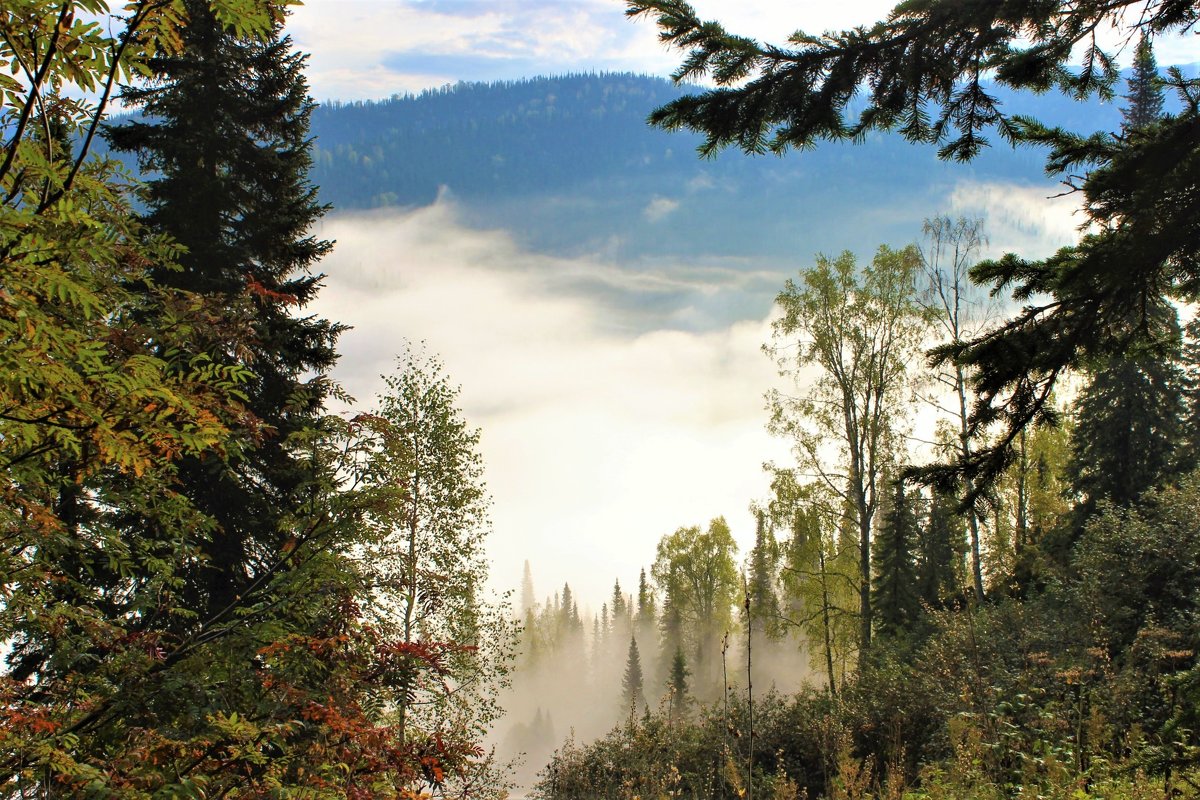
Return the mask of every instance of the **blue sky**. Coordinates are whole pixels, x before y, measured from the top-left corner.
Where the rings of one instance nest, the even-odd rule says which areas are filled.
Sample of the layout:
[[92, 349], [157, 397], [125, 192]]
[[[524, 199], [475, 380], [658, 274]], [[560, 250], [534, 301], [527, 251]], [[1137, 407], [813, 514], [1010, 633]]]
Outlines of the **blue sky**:
[[[666, 75], [678, 64], [678, 54], [668, 53], [658, 41], [656, 29], [648, 20], [628, 21], [622, 0], [308, 0], [293, 12], [288, 28], [300, 49], [311, 54], [308, 74], [316, 99], [378, 99], [464, 80], [491, 80], [576, 71], [634, 71]], [[722, 21], [732, 31], [777, 43], [798, 27], [811, 33], [869, 23], [884, 17], [893, 4], [892, 0], [856, 0], [834, 4], [823, 0], [692, 0], [701, 16]], [[1200, 62], [1200, 38], [1190, 36], [1157, 45], [1160, 64]]]
[[[676, 57], [659, 44], [655, 27], [647, 20], [628, 21], [622, 0], [309, 0], [294, 11], [288, 28], [300, 48], [312, 54], [308, 72], [316, 99], [355, 99], [378, 98], [465, 80], [487, 80], [576, 71], [634, 71], [665, 75], [676, 65]], [[825, 2], [765, 2], [721, 0], [699, 0], [693, 4], [705, 16], [718, 19], [749, 35], [767, 37], [790, 31], [799, 24], [810, 30], [823, 30], [875, 19], [889, 8], [891, 3], [874, 0], [837, 4]]]

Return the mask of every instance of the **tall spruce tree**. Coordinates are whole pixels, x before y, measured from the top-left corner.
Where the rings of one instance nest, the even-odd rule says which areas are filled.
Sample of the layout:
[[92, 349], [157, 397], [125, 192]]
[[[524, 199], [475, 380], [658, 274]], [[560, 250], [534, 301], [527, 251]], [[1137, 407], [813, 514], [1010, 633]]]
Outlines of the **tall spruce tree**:
[[1079, 401], [1068, 473], [1073, 488], [1082, 498], [1085, 511], [1101, 500], [1108, 500], [1118, 505], [1128, 505], [1172, 473], [1176, 462], [1175, 452], [1183, 434], [1184, 378], [1178, 364], [1169, 357], [1147, 356], [1111, 359], [1095, 372]]
[[919, 601], [934, 608], [945, 608], [961, 596], [963, 587], [960, 576], [963, 571], [962, 555], [966, 548], [966, 527], [962, 518], [957, 512], [957, 500], [953, 497], [934, 491], [924, 525], [919, 527], [915, 547], [915, 588]]
[[654, 593], [643, 567], [640, 572], [636, 605], [636, 621], [639, 632], [648, 632], [654, 629], [657, 614]]
[[632, 716], [639, 706], [645, 706], [645, 701], [643, 687], [643, 675], [639, 651], [635, 637], [631, 636], [622, 683], [622, 690], [623, 708], [628, 710]]
[[531, 568], [529, 560], [525, 560], [523, 570], [521, 593], [521, 610], [523, 614], [535, 608], [536, 604], [536, 597], [534, 589]]
[[690, 673], [682, 648], [677, 647], [672, 658], [667, 683], [668, 711], [668, 719], [673, 722], [679, 721], [686, 715], [688, 704], [688, 677]]
[[1183, 431], [1178, 456], [1178, 467], [1181, 472], [1190, 472], [1200, 465], [1200, 317], [1192, 319], [1186, 326], [1184, 344], [1182, 350], [1181, 366], [1184, 376], [1184, 397], [1185, 413], [1183, 421]]
[[1126, 106], [1122, 110], [1123, 128], [1127, 131], [1144, 127], [1162, 118], [1164, 111], [1164, 98], [1156, 60], [1153, 51], [1151, 40], [1143, 33], [1136, 48], [1131, 75], [1127, 82]]
[[902, 481], [896, 481], [889, 508], [888, 506], [876, 536], [874, 556], [874, 578], [872, 587], [877, 629], [881, 635], [893, 637], [910, 629], [917, 619], [920, 612], [919, 598], [917, 592], [917, 578], [913, 555], [918, 535], [918, 518], [913, 497], [907, 492]]
[[[1133, 311], [1124, 326], [1132, 344], [1126, 351], [1109, 356], [1092, 366], [1089, 383], [1078, 401], [1072, 458], [1067, 470], [1074, 490], [1082, 496], [1084, 516], [1102, 499], [1126, 506], [1168, 476], [1177, 464], [1176, 454], [1183, 432], [1185, 377], [1181, 368], [1182, 344], [1176, 308], [1161, 293]], [[1136, 50], [1133, 72], [1128, 83], [1127, 105], [1123, 110], [1123, 135], [1134, 135], [1163, 116], [1163, 98], [1150, 41], [1143, 35]]]
[[251, 415], [242, 427], [240, 444], [224, 458], [189, 459], [180, 469], [180, 482], [195, 505], [217, 523], [204, 553], [196, 607], [211, 613], [224, 608], [278, 565], [275, 555], [291, 536], [281, 523], [312, 482], [312, 467], [291, 448], [290, 438], [312, 426], [330, 389], [325, 374], [335, 361], [335, 342], [341, 326], [300, 312], [317, 293], [322, 277], [310, 271], [332, 245], [311, 235], [309, 230], [324, 212], [306, 175], [309, 169], [309, 117], [313, 107], [302, 72], [305, 57], [294, 52], [277, 16], [271, 35], [254, 39], [224, 26], [204, 0], [184, 0], [187, 18], [181, 51], [152, 58], [148, 80], [124, 90], [122, 100], [143, 115], [109, 130], [106, 134], [115, 151], [134, 153], [150, 179], [144, 195], [147, 227], [170, 235], [186, 248], [179, 271], [159, 270], [157, 282], [218, 298], [251, 300], [256, 314], [238, 337], [220, 343], [229, 363], [249, 365], [255, 377], [245, 390]]
[[766, 523], [766, 514], [760, 511], [757, 515], [756, 535], [755, 544], [750, 554], [748, 591], [750, 600], [749, 610], [744, 623], [751, 634], [755, 647], [766, 639], [780, 634], [780, 606], [775, 587], [779, 556], [779, 548]]

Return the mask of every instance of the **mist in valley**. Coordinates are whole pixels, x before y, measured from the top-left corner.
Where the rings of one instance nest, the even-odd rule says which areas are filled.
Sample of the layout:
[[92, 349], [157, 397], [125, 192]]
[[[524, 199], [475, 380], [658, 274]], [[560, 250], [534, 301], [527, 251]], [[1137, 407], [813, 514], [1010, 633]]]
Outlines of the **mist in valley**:
[[[525, 628], [490, 741], [500, 761], [513, 763], [515, 784], [526, 788], [564, 742], [588, 743], [628, 720], [631, 711], [624, 696], [631, 638], [638, 645], [643, 697], [634, 713], [676, 711], [669, 683], [676, 649], [664, 632], [665, 593], [651, 572], [660, 540], [682, 527], [727, 519], [737, 578], [749, 567], [758, 527], [749, 506], [770, 493], [764, 461], [787, 462], [788, 446], [765, 430], [764, 392], [781, 384], [774, 365], [760, 350], [770, 336], [774, 297], [786, 278], [812, 257], [799, 254], [791, 264], [767, 259], [732, 261], [718, 257], [615, 260], [603, 251], [570, 257], [531, 250], [505, 229], [475, 227], [463, 207], [447, 194], [430, 206], [331, 215], [320, 232], [338, 243], [324, 265], [327, 273], [318, 312], [350, 324], [335, 377], [360, 402], [370, 402], [406, 341], [420, 342], [443, 358], [470, 424], [480, 427], [493, 526], [488, 542], [492, 591], [511, 594], [512, 614]], [[1070, 204], [1024, 203], [1044, 189], [963, 182], [948, 198], [954, 211], [988, 216], [993, 250], [1035, 251], [1069, 240], [1075, 224]], [[689, 712], [745, 690], [746, 640], [739, 583], [728, 598], [729, 614], [703, 637], [682, 636]], [[810, 644], [794, 626], [780, 625], [753, 642], [753, 688], [758, 702], [826, 679], [813, 671]], [[913, 209], [912, 239], [918, 236], [922, 209]]]

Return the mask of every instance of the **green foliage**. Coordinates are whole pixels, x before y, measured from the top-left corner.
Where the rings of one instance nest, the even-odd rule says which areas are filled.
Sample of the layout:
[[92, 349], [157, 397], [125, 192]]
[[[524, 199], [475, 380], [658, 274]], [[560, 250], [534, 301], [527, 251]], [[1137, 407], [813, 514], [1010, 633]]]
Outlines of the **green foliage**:
[[693, 669], [696, 675], [696, 689], [706, 695], [716, 695], [716, 655], [720, 638], [731, 627], [733, 606], [739, 587], [735, 556], [737, 548], [724, 518], [716, 518], [704, 532], [697, 526], [681, 528], [660, 540], [651, 573], [664, 599], [664, 648], [669, 647], [671, 651], [680, 646], [694, 654]]
[[877, 630], [881, 636], [896, 637], [912, 630], [920, 615], [916, 567], [914, 553], [919, 535], [918, 510], [912, 497], [905, 489], [903, 482], [896, 482], [893, 496], [886, 508], [875, 536], [872, 594]]
[[[782, 315], [773, 322], [773, 342], [763, 348], [804, 392], [796, 397], [774, 390], [767, 397], [771, 412], [770, 431], [791, 440], [800, 471], [812, 475], [841, 511], [844, 526], [858, 541], [859, 647], [864, 654], [870, 644], [873, 620], [870, 592], [871, 570], [871, 541], [884, 473], [894, 467], [901, 452], [898, 439], [902, 430], [910, 387], [909, 364], [916, 359], [925, 334], [925, 313], [917, 301], [915, 281], [922, 259], [914, 245], [897, 251], [881, 245], [869, 267], [859, 270], [852, 253], [846, 252], [834, 260], [819, 255], [815, 266], [804, 273], [800, 284], [789, 279], [776, 301]], [[810, 367], [820, 370], [814, 379]]]
[[[494, 606], [486, 601], [487, 564], [484, 549], [489, 527], [478, 432], [468, 427], [457, 407], [458, 390], [451, 384], [440, 361], [410, 349], [397, 360], [395, 374], [385, 375], [378, 411], [358, 418], [371, 437], [371, 451], [364, 468], [364, 485], [373, 496], [365, 517], [366, 538], [359, 545], [362, 564], [372, 579], [363, 603], [375, 627], [396, 638], [401, 685], [395, 701], [395, 717], [404, 735], [431, 738], [456, 732], [478, 742], [500, 715], [496, 694], [503, 686], [516, 636], [506, 605]], [[425, 652], [438, 652], [437, 680], [428, 680]]]
[[[388, 714], [405, 743], [460, 739], [474, 749], [501, 714], [497, 694], [505, 686], [517, 634], [506, 603], [489, 603], [485, 597], [488, 566], [483, 546], [490, 527], [477, 430], [469, 428], [457, 407], [458, 389], [451, 384], [440, 361], [410, 348], [397, 359], [396, 372], [383, 378], [385, 387], [376, 411], [355, 418], [367, 443], [360, 470], [360, 489], [371, 499], [363, 516], [363, 534], [354, 551], [361, 572], [367, 580], [361, 602], [373, 628], [393, 641], [395, 690]], [[502, 782], [488, 759], [466, 759], [464, 772], [448, 779], [443, 791], [461, 791], [482, 781], [498, 788]]]
[[823, 760], [818, 742], [831, 736], [829, 710], [825, 697], [807, 693], [791, 698], [770, 695], [755, 704], [755, 772], [750, 777], [736, 751], [744, 749], [750, 711], [742, 697], [731, 697], [728, 722], [718, 708], [703, 708], [694, 720], [685, 722], [662, 714], [649, 715], [617, 727], [598, 741], [583, 746], [569, 739], [541, 773], [533, 795], [548, 800], [583, 798], [680, 797], [713, 798], [742, 796], [752, 780], [755, 796], [770, 796], [777, 785], [790, 781], [817, 798], [823, 786]]
[[622, 709], [628, 709], [631, 717], [636, 714], [639, 707], [646, 707], [646, 702], [643, 690], [643, 675], [640, 656], [637, 644], [636, 638], [631, 636], [624, 674], [622, 680]]
[[785, 622], [788, 626], [799, 629], [807, 645], [812, 665], [823, 672], [828, 690], [833, 694], [846, 674], [848, 661], [857, 650], [859, 632], [857, 615], [858, 593], [858, 555], [856, 543], [838, 535], [839, 514], [819, 485], [798, 485], [794, 471], [774, 469], [772, 484], [772, 498], [767, 508], [773, 524], [790, 532], [790, 538], [785, 545], [780, 567]]

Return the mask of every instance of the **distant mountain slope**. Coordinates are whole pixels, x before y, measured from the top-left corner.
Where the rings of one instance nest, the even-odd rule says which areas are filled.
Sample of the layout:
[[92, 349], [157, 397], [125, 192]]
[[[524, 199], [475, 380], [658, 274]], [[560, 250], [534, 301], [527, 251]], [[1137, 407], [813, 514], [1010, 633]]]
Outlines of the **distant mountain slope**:
[[[652, 109], [688, 91], [665, 80], [631, 73], [532, 78], [513, 82], [463, 84], [384, 101], [324, 105], [313, 116], [315, 177], [327, 201], [343, 209], [430, 202], [442, 185], [464, 198], [548, 192], [597, 180], [677, 175], [696, 168], [696, 134], [652, 129], [644, 122]], [[1057, 124], [1095, 129], [1116, 126], [1120, 116], [1112, 105], [1074, 103], [1058, 94], [1021, 99], [1031, 112]], [[875, 146], [849, 151], [861, 170], [887, 168], [891, 179], [918, 179], [925, 171], [911, 145], [891, 136], [879, 138]], [[977, 164], [978, 172], [1001, 175], [1041, 164], [1036, 154], [1001, 146], [987, 151]], [[706, 164], [708, 172], [740, 177], [773, 172], [778, 162], [770, 158], [751, 159], [730, 150]], [[846, 145], [833, 145], [803, 155], [808, 171], [822, 175], [845, 173]]]
[[327, 200], [342, 208], [431, 202], [442, 185], [463, 197], [491, 197], [557, 190], [606, 176], [669, 172], [673, 152], [687, 156], [693, 140], [675, 138], [644, 125], [650, 109], [680, 95], [680, 91], [665, 81], [632, 75], [574, 76], [488, 84], [464, 84], [382, 102], [325, 105], [314, 112], [313, 129], [316, 137], [314, 177]]
[[[1042, 153], [1030, 148], [1014, 149], [998, 141], [970, 165], [941, 163], [932, 147], [911, 145], [895, 135], [872, 135], [863, 145], [831, 144], [780, 159], [728, 151], [709, 161], [696, 157], [697, 135], [649, 128], [644, 120], [653, 108], [687, 91], [661, 79], [631, 74], [580, 74], [487, 84], [463, 84], [380, 102], [326, 104], [312, 115], [315, 139], [313, 181], [320, 186], [321, 198], [340, 210], [427, 204], [445, 187], [474, 223], [507, 227], [531, 246], [554, 252], [599, 252], [623, 258], [697, 254], [724, 257], [808, 257], [814, 249], [834, 250], [869, 237], [873, 242], [911, 239], [918, 232], [921, 215], [949, 210], [949, 194], [964, 181], [1007, 182], [1054, 187], [1042, 174]], [[1113, 104], [1077, 103], [1059, 94], [1011, 97], [1010, 107], [1077, 130], [1113, 129], [1119, 125], [1119, 111]]]

